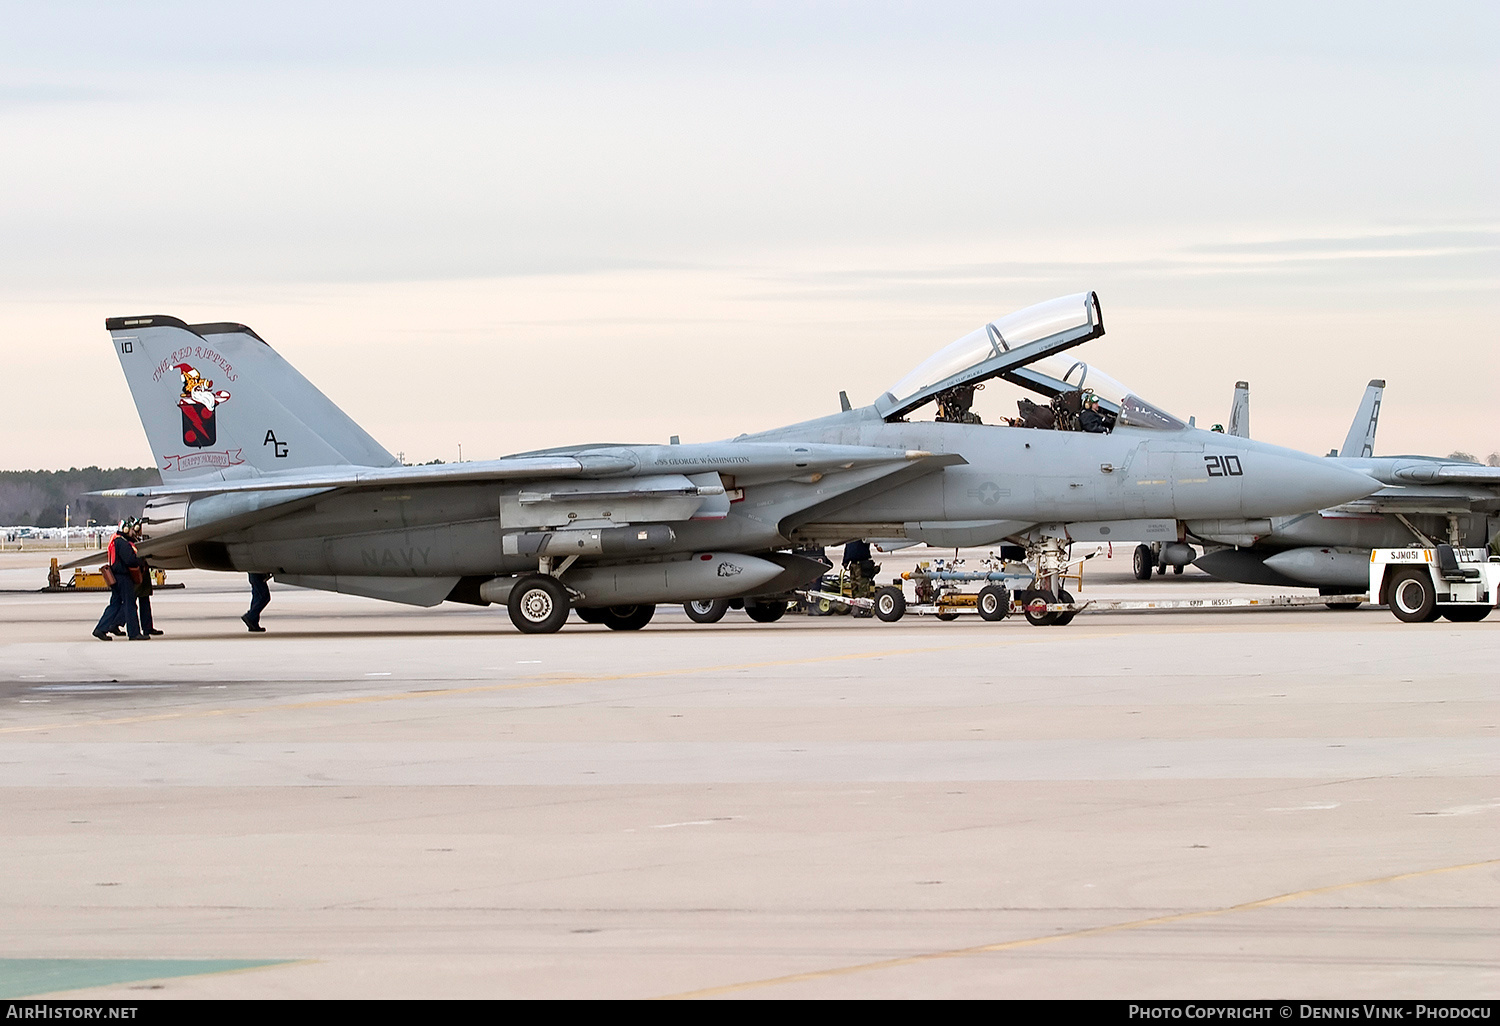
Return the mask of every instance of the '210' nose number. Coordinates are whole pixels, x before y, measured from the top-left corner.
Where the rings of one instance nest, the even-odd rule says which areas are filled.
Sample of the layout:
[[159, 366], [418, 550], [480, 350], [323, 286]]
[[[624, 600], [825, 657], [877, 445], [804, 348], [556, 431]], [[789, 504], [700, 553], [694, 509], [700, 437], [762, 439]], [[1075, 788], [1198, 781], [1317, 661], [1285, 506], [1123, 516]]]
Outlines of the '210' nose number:
[[1235, 455], [1205, 455], [1204, 459], [1209, 477], [1242, 476], [1243, 471], [1239, 457]]

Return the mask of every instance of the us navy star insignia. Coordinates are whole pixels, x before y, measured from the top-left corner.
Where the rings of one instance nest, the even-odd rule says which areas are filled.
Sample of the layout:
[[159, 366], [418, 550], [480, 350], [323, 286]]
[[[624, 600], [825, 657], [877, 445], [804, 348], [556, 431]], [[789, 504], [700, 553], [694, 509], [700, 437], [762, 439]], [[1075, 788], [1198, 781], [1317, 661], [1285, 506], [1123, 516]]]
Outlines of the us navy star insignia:
[[997, 503], [999, 498], [1010, 493], [1008, 489], [1002, 489], [995, 483], [991, 481], [985, 481], [978, 488], [968, 490], [969, 496], [978, 498], [981, 503], [987, 505], [993, 505]]

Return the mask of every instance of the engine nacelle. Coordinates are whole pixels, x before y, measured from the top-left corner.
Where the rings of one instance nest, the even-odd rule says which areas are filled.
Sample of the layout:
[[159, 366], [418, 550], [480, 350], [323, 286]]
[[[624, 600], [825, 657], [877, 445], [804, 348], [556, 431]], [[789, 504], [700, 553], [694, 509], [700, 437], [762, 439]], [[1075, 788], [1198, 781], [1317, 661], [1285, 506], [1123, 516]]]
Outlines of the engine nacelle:
[[185, 530], [188, 505], [187, 499], [174, 497], [147, 502], [141, 517], [143, 526], [142, 537], [146, 540], [159, 538]]
[[[143, 542], [159, 539], [185, 530], [189, 501], [175, 496], [149, 501], [141, 514]], [[185, 547], [153, 552], [148, 558], [152, 566], [162, 569], [185, 569], [193, 566]]]

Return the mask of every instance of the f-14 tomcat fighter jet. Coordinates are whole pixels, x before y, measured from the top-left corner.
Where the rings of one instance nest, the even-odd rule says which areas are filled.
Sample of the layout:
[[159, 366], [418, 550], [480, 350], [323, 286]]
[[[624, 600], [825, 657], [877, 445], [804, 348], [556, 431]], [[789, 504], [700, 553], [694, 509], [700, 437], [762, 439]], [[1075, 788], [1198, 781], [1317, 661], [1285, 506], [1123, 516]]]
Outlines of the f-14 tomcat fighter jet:
[[[1133, 395], [1105, 396], [1083, 418], [1078, 383], [1031, 366], [1105, 333], [1098, 297], [1084, 292], [1031, 307], [985, 325], [936, 353], [867, 407], [754, 435], [704, 444], [573, 446], [484, 461], [413, 467], [403, 466], [247, 327], [237, 324], [190, 324], [165, 316], [111, 318], [106, 323], [161, 470], [162, 485], [98, 493], [149, 498], [142, 551], [158, 566], [272, 573], [283, 583], [428, 606], [442, 602], [505, 603], [518, 629], [538, 634], [560, 629], [570, 610], [618, 629], [643, 627], [656, 603], [741, 597], [775, 613], [776, 598], [819, 577], [825, 566], [787, 550], [871, 538], [900, 538], [946, 546], [1018, 541], [1038, 563], [1040, 591], [1055, 586], [1065, 558], [1069, 523], [1155, 518], [1244, 520], [1319, 508], [1358, 498], [1377, 487], [1370, 478], [1291, 450], [1191, 428]], [[968, 407], [975, 387], [998, 376], [1057, 397], [1053, 430], [981, 424]], [[935, 403], [939, 417], [923, 422], [912, 416]], [[1057, 429], [1088, 422], [1094, 431]]]
[[[1202, 569], [1219, 578], [1250, 584], [1300, 587], [1315, 586], [1326, 596], [1357, 594], [1368, 591], [1371, 549], [1418, 546], [1435, 549], [1442, 541], [1459, 548], [1484, 548], [1500, 536], [1500, 468], [1459, 460], [1411, 455], [1375, 457], [1374, 445], [1386, 381], [1370, 380], [1342, 448], [1330, 452], [1325, 460], [1370, 476], [1381, 487], [1370, 495], [1342, 505], [1312, 509], [1296, 516], [1276, 517], [1223, 530], [1221, 525], [1184, 524], [1187, 536], [1215, 547], [1193, 561]], [[1233, 401], [1248, 434], [1248, 383], [1238, 382]], [[1333, 602], [1334, 607], [1358, 605]]]

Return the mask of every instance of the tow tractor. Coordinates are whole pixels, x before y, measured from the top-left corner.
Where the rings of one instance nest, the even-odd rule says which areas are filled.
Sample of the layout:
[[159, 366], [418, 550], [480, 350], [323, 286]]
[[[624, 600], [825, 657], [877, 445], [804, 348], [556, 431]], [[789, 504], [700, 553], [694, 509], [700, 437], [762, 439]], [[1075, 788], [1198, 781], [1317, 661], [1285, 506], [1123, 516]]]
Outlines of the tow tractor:
[[1460, 623], [1481, 621], [1496, 606], [1500, 583], [1500, 556], [1489, 555], [1485, 549], [1457, 548], [1448, 544], [1440, 544], [1432, 548], [1376, 549], [1372, 551], [1370, 567], [1370, 595], [1372, 599], [1388, 605], [1394, 615], [1404, 622], [1432, 622], [1441, 617]]

